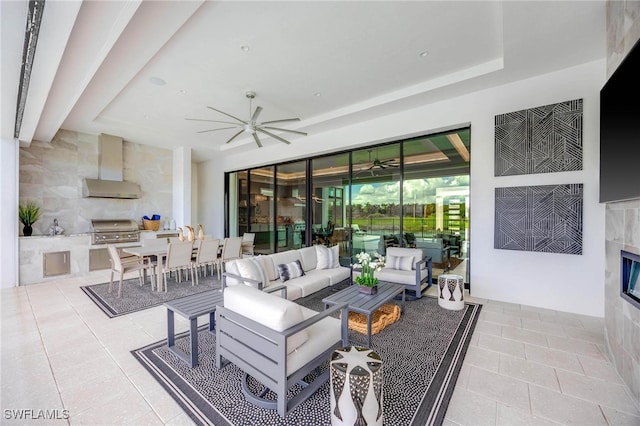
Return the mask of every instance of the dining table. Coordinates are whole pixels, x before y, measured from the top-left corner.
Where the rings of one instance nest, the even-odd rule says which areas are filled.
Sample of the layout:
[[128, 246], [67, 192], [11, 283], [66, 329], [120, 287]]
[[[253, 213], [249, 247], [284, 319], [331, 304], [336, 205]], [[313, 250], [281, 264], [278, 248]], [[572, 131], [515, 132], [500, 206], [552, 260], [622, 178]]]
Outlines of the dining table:
[[[153, 256], [158, 259], [158, 268], [156, 276], [158, 277], [156, 288], [158, 292], [161, 290], [159, 275], [160, 273], [160, 265], [162, 265], [164, 259], [167, 255], [167, 250], [168, 244], [166, 245], [134, 246], [122, 248], [122, 251], [128, 254], [137, 256], [144, 262], [151, 264]], [[195, 256], [198, 249], [200, 240], [194, 240], [193, 251]], [[222, 250], [222, 246], [220, 246], [218, 255], [220, 255]], [[144, 277], [146, 281], [146, 271], [144, 271], [145, 276]]]
[[[156, 291], [161, 291], [161, 284], [159, 284], [163, 281], [159, 279], [161, 261], [167, 254], [167, 246], [134, 246], [130, 247], [125, 247], [120, 249], [125, 253], [137, 256], [144, 262], [151, 264], [153, 257], [157, 257], [158, 261], [158, 270], [156, 275], [157, 279]], [[146, 275], [146, 271], [143, 273]], [[146, 281], [146, 276], [144, 277]]]

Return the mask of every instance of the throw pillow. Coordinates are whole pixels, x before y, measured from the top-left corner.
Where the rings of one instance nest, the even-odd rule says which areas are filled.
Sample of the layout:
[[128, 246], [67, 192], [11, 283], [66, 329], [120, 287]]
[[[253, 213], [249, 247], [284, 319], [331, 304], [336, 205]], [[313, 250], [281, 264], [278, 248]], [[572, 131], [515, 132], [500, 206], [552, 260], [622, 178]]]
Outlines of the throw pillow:
[[260, 276], [260, 281], [261, 281], [263, 285], [263, 289], [269, 286], [270, 282], [266, 272], [265, 261], [262, 256], [256, 256], [252, 258], [250, 258], [256, 265], [258, 269]]
[[300, 261], [296, 259], [296, 261], [290, 263], [278, 265], [278, 269], [281, 282], [285, 282], [291, 279], [299, 277], [305, 275], [305, 274]]
[[[236, 260], [236, 266], [241, 277], [257, 281], [262, 281], [263, 277], [258, 264], [254, 262], [252, 258], [247, 258], [245, 259], [240, 259]], [[245, 284], [253, 286], [258, 287], [255, 283], [245, 281]], [[262, 285], [265, 285], [264, 281]]]
[[315, 245], [317, 257], [317, 269], [331, 269], [336, 268], [340, 266], [339, 261], [339, 246], [335, 245], [331, 247], [327, 247], [323, 245]]
[[389, 269], [402, 270], [411, 271], [412, 269], [414, 256], [398, 256], [388, 255], [386, 261], [385, 267]]

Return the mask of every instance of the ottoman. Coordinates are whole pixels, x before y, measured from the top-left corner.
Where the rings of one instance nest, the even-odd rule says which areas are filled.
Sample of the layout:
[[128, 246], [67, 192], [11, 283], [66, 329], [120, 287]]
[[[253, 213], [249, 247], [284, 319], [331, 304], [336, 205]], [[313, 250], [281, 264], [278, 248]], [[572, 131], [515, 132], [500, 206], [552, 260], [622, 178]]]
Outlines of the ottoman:
[[330, 362], [330, 389], [331, 425], [374, 425], [383, 426], [383, 364], [378, 354], [369, 348], [351, 346], [334, 350]]
[[444, 309], [453, 310], [462, 310], [464, 307], [464, 279], [461, 275], [443, 274], [438, 276], [438, 305]]

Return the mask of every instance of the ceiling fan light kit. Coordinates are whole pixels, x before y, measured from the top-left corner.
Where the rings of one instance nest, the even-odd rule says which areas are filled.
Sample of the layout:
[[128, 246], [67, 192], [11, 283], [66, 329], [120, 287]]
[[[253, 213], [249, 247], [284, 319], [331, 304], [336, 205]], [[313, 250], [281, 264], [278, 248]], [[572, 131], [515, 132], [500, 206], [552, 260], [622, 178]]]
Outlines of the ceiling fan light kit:
[[201, 121], [218, 123], [232, 125], [229, 127], [224, 127], [199, 131], [196, 133], [203, 133], [231, 129], [238, 129], [240, 130], [224, 143], [227, 144], [231, 142], [243, 133], [251, 134], [258, 147], [263, 147], [262, 143], [257, 133], [262, 133], [283, 143], [290, 144], [289, 141], [271, 132], [271, 130], [293, 133], [305, 136], [308, 134], [300, 131], [270, 126], [270, 124], [296, 121], [300, 121], [300, 118], [295, 118], [283, 119], [260, 122], [258, 120], [263, 108], [258, 105], [252, 114], [252, 100], [256, 97], [256, 93], [252, 91], [247, 91], [245, 95], [249, 101], [249, 120], [243, 120], [228, 113], [209, 106], [207, 108], [231, 118], [237, 121], [227, 121], [200, 119], [186, 119], [192, 121]]

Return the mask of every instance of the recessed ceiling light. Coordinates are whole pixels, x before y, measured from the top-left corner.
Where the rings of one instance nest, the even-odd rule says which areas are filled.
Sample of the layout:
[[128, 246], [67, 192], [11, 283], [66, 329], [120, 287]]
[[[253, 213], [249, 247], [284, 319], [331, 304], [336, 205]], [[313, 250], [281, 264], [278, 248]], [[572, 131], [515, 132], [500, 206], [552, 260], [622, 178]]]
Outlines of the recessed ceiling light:
[[250, 46], [248, 45], [243, 45], [239, 48], [244, 52], [248, 52], [250, 50]]
[[179, 92], [181, 94], [187, 94], [187, 90], [183, 89], [180, 89]]
[[323, 96], [322, 95], [321, 92], [316, 92], [314, 95], [314, 96], [319, 97]]
[[160, 86], [166, 85], [166, 81], [161, 78], [157, 77], [153, 76], [155, 77], [151, 77], [149, 80], [152, 84]]
[[427, 57], [429, 55], [429, 51], [425, 51], [427, 50], [420, 52], [419, 55], [421, 57]]

